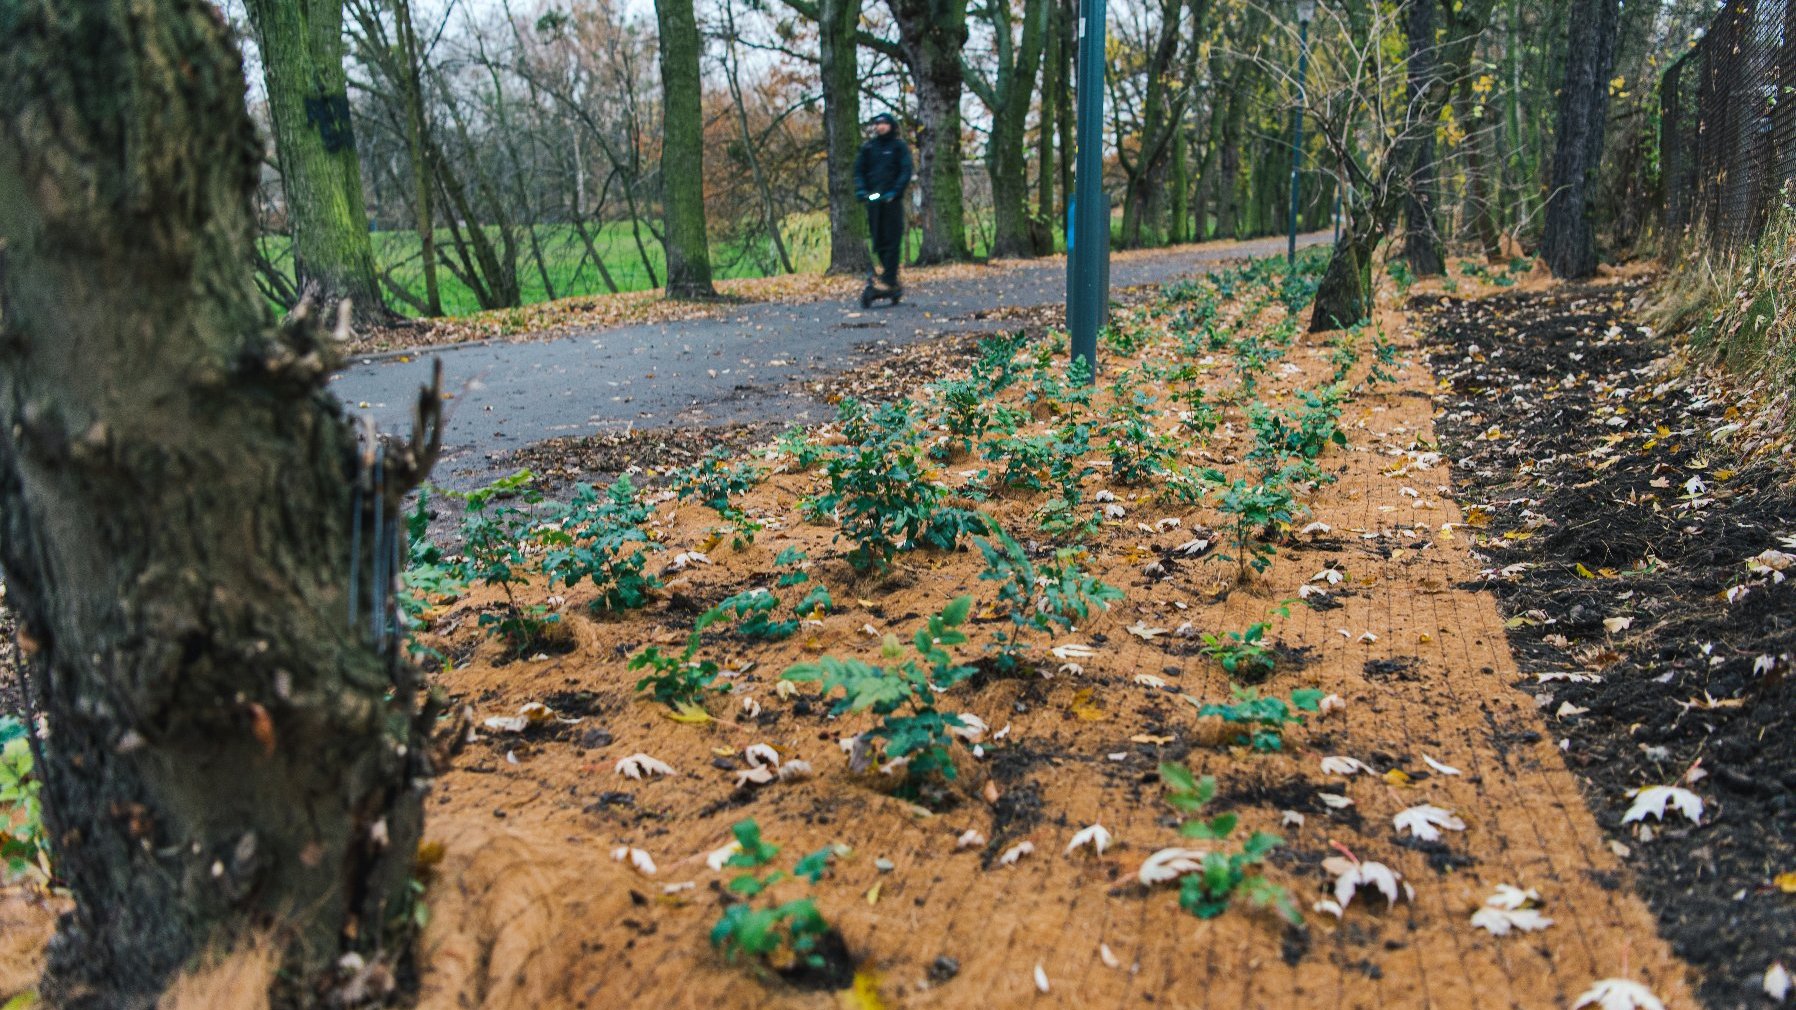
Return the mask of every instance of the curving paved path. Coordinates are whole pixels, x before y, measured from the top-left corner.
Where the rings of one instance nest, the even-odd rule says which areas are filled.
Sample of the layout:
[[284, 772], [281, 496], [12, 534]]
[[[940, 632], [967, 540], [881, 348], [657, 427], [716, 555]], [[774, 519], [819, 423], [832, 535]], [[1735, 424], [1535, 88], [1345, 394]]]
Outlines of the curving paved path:
[[[438, 480], [455, 487], [486, 475], [489, 455], [551, 438], [639, 426], [702, 425], [772, 420], [817, 421], [831, 409], [805, 392], [804, 383], [847, 370], [871, 354], [945, 334], [1001, 329], [1008, 323], [978, 317], [994, 309], [1061, 304], [1066, 298], [1063, 260], [1004, 267], [974, 278], [929, 281], [907, 290], [903, 304], [862, 311], [852, 302], [754, 303], [721, 317], [610, 327], [538, 342], [479, 344], [421, 353], [408, 360], [363, 358], [332, 377], [332, 389], [352, 411], [369, 411], [382, 430], [408, 432], [415, 391], [429, 377], [431, 358], [442, 357], [450, 400]], [[1112, 262], [1111, 280], [1114, 287], [1162, 283], [1244, 257], [1270, 255], [1284, 248], [1284, 237], [1183, 247]], [[1303, 246], [1328, 242], [1329, 232], [1301, 236]]]

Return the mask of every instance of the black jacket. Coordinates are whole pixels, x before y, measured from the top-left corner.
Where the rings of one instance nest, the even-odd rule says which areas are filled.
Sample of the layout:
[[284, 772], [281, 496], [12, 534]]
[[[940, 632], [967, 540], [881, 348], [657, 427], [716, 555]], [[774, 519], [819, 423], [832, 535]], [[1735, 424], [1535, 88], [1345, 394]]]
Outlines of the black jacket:
[[854, 179], [857, 197], [865, 198], [869, 193], [876, 193], [896, 199], [913, 178], [913, 163], [909, 147], [894, 131], [882, 137], [877, 135], [864, 142], [857, 156], [854, 167]]

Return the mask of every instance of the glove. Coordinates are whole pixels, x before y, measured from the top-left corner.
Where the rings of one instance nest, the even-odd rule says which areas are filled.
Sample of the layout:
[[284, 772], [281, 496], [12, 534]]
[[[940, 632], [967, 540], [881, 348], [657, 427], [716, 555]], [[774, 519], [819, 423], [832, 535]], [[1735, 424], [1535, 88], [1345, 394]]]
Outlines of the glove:
[[880, 195], [881, 202], [893, 202], [897, 197], [897, 192], [888, 192]]
[[857, 189], [855, 195], [857, 200], [869, 200], [869, 194], [863, 189]]

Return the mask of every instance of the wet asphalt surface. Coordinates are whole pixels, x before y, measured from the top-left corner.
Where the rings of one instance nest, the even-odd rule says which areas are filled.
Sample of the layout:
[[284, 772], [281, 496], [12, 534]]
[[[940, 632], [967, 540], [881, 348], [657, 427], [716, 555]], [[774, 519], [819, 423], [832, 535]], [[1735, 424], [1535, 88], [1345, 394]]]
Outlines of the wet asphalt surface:
[[[491, 456], [551, 438], [638, 427], [701, 426], [774, 420], [808, 424], [832, 416], [833, 410], [807, 390], [809, 385], [905, 345], [948, 334], [999, 330], [1016, 324], [984, 317], [993, 310], [1065, 303], [1065, 268], [1058, 262], [993, 270], [987, 276], [930, 282], [906, 289], [902, 303], [862, 310], [856, 302], [755, 303], [714, 318], [612, 327], [537, 342], [484, 344], [415, 353], [410, 360], [360, 358], [332, 377], [331, 388], [352, 413], [370, 413], [381, 430], [408, 434], [417, 388], [429, 380], [432, 358], [442, 358], [448, 392], [443, 453], [434, 473], [437, 484], [463, 489], [484, 483], [494, 472]], [[1165, 283], [1246, 256], [1270, 255], [1285, 247], [1283, 237], [1196, 248], [1112, 262], [1112, 287]], [[1326, 232], [1301, 237], [1305, 246], [1330, 240]]]

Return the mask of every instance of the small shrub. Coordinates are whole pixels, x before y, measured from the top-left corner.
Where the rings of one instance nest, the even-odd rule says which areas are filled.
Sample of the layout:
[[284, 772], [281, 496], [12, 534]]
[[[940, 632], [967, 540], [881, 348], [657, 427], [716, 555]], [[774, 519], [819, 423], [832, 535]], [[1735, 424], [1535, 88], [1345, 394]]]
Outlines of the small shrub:
[[841, 691], [831, 714], [870, 711], [882, 721], [865, 736], [884, 741], [883, 753], [888, 761], [900, 762], [911, 782], [936, 774], [951, 781], [957, 775], [950, 748], [953, 738], [950, 731], [964, 725], [957, 714], [940, 712], [935, 706], [936, 693], [950, 689], [975, 673], [974, 668], [957, 664], [947, 649], [968, 641], [960, 629], [970, 613], [972, 598], [964, 595], [951, 602], [912, 637], [914, 657], [897, 664], [905, 651], [895, 636], [888, 636], [882, 649], [883, 659], [896, 665], [879, 668], [859, 660], [824, 656], [816, 662], [796, 664], [785, 671], [782, 680], [821, 683], [825, 696]]
[[1209, 704], [1199, 709], [1200, 717], [1217, 716], [1225, 723], [1248, 727], [1234, 740], [1238, 745], [1247, 746], [1258, 752], [1275, 752], [1282, 749], [1282, 726], [1304, 721], [1301, 712], [1316, 712], [1324, 693], [1314, 689], [1300, 689], [1292, 692], [1290, 704], [1275, 697], [1261, 697], [1256, 690], [1237, 688], [1232, 691], [1232, 701], [1225, 705]]
[[[1252, 869], [1284, 842], [1277, 834], [1254, 831], [1235, 853], [1213, 851], [1206, 854], [1199, 871], [1184, 875], [1180, 880], [1179, 906], [1201, 919], [1215, 918], [1227, 910], [1236, 897], [1243, 897], [1256, 907], [1273, 907], [1288, 924], [1301, 925], [1302, 917], [1289, 893]], [[1167, 802], [1183, 815], [1198, 815], [1216, 794], [1216, 780], [1209, 775], [1197, 780], [1184, 765], [1161, 763], [1158, 773], [1167, 787]], [[1229, 812], [1204, 820], [1186, 820], [1179, 829], [1184, 837], [1219, 843], [1226, 841], [1237, 827], [1237, 816]]]
[[1269, 628], [1269, 623], [1261, 622], [1252, 625], [1244, 632], [1228, 632], [1222, 637], [1205, 632], [1202, 636], [1202, 654], [1217, 661], [1231, 678], [1257, 682], [1268, 678], [1276, 667], [1276, 653], [1264, 643], [1264, 637]]
[[[819, 948], [832, 929], [811, 898], [806, 898], [757, 909], [751, 901], [788, 876], [780, 870], [761, 875], [754, 872], [773, 862], [780, 848], [765, 841], [755, 820], [740, 821], [731, 828], [740, 849], [724, 865], [752, 872], [737, 875], [728, 885], [729, 892], [744, 899], [728, 905], [710, 933], [710, 944], [722, 951], [731, 964], [746, 958], [761, 968], [824, 967], [826, 960]], [[818, 883], [826, 869], [833, 850], [826, 848], [799, 860], [790, 876]]]
[[538, 534], [547, 549], [542, 568], [552, 581], [571, 587], [588, 580], [600, 593], [591, 606], [595, 611], [633, 609], [645, 605], [660, 580], [645, 571], [647, 550], [660, 550], [641, 529], [651, 510], [637, 500], [635, 489], [626, 475], [601, 494], [589, 484], [578, 484], [575, 495], [561, 512], [560, 521]]

